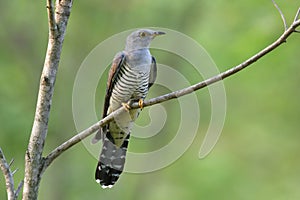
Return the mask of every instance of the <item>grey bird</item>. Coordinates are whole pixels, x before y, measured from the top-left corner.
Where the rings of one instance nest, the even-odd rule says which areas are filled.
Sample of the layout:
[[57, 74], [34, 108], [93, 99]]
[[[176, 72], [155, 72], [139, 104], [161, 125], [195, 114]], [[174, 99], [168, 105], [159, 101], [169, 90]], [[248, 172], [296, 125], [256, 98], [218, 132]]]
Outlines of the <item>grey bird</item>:
[[[157, 71], [155, 58], [151, 54], [149, 50], [150, 43], [156, 36], [166, 34], [163, 32], [146, 29], [142, 29], [133, 32], [127, 37], [126, 44], [124, 51], [117, 53], [113, 60], [112, 65], [109, 72], [106, 91], [103, 113], [103, 118], [122, 106], [124, 106], [129, 111], [114, 118], [115, 119], [103, 127], [98, 131], [92, 141], [93, 144], [102, 139], [103, 144], [95, 174], [96, 182], [100, 184], [103, 188], [111, 188], [118, 179], [124, 168], [125, 160], [131, 129], [142, 108], [144, 100], [147, 94], [149, 89], [154, 83]], [[129, 110], [130, 106], [132, 102], [138, 102], [140, 107], [141, 108]]]

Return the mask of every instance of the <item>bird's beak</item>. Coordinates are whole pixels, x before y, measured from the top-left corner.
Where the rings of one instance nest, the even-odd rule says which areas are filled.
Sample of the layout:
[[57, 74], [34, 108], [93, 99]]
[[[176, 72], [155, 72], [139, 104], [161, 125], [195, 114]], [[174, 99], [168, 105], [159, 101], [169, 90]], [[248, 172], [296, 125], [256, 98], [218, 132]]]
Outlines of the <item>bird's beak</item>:
[[156, 36], [167, 34], [165, 32], [159, 31], [154, 31], [153, 34], [154, 38]]

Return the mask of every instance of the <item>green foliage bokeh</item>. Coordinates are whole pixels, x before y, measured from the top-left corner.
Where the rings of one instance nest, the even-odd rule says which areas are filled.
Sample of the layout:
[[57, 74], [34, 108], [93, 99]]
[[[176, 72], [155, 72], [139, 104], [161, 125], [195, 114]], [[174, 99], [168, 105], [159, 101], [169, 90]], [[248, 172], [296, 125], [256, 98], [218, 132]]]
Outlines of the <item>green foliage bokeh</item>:
[[[192, 145], [182, 157], [167, 168], [147, 174], [123, 174], [116, 186], [110, 190], [102, 190], [94, 180], [94, 172], [97, 162], [80, 143], [59, 157], [43, 176], [39, 193], [39, 199], [47, 200], [54, 199], [141, 199], [145, 200], [162, 199], [300, 199], [300, 161], [299, 157], [300, 147], [300, 105], [300, 77], [300, 38], [298, 33], [288, 39], [286, 43], [260, 60], [248, 69], [225, 80], [227, 100], [227, 117], [221, 137], [211, 154], [203, 160], [198, 160], [198, 153], [203, 137], [200, 126], [199, 134]], [[279, 14], [270, 0], [240, 1], [169, 0], [165, 1], [151, 0], [139, 1], [135, 0], [125, 1], [94, 1], [75, 1], [73, 7], [65, 39], [55, 90], [49, 124], [49, 131], [45, 147], [45, 154], [76, 133], [72, 115], [72, 89], [76, 73], [81, 63], [90, 51], [99, 43], [114, 34], [137, 27], [163, 27], [176, 30], [192, 37], [207, 50], [221, 71], [240, 63], [274, 41], [283, 32], [283, 25]], [[24, 175], [24, 156], [33, 121], [39, 81], [45, 55], [48, 34], [46, 4], [43, 0], [34, 3], [10, 1], [0, 1], [0, 145], [8, 160], [15, 158], [13, 168], [20, 168], [14, 176], [17, 184]], [[292, 20], [299, 6], [299, 1], [277, 1], [286, 17], [289, 24]], [[4, 178], [0, 175], [0, 199], [6, 199]], [[205, 92], [197, 91], [198, 98], [204, 100], [203, 105], [208, 104]], [[205, 107], [201, 117], [205, 119]]]

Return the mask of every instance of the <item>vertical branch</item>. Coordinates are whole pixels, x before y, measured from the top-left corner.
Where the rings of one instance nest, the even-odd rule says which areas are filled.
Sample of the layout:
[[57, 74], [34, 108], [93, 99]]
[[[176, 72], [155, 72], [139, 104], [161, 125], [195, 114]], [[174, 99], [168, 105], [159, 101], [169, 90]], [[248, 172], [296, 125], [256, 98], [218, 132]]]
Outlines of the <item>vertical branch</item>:
[[61, 52], [63, 42], [67, 24], [69, 18], [72, 5], [72, 0], [56, 0], [55, 12], [53, 5], [52, 0], [47, 0], [48, 17], [49, 25], [49, 35], [47, 51], [40, 82], [39, 90], [36, 108], [34, 121], [28, 146], [25, 157], [25, 176], [23, 194], [23, 200], [28, 200], [37, 199], [39, 184], [42, 176], [41, 171], [43, 167], [43, 160], [42, 155], [47, 134], [48, 128], [48, 123], [54, 88]]

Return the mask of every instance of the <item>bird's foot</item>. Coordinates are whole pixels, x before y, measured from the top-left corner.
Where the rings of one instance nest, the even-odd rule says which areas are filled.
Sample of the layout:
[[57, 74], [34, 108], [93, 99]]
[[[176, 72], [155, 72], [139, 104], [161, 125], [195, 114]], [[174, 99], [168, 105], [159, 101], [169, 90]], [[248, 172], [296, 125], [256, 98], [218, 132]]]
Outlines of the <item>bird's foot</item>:
[[124, 107], [126, 111], [129, 111], [131, 109], [130, 102], [126, 103], [122, 103], [123, 108]]
[[143, 109], [143, 105], [144, 107], [143, 103], [144, 103], [143, 99], [139, 99], [138, 104], [141, 109]]

